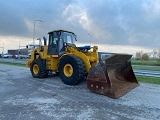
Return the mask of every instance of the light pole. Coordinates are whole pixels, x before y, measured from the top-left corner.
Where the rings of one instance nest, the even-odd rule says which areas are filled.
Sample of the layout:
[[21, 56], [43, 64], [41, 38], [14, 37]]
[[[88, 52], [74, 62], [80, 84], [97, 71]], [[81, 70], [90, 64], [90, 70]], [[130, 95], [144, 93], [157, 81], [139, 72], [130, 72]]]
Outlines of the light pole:
[[87, 34], [90, 36], [90, 47], [91, 45], [91, 34]]
[[3, 41], [3, 55], [4, 53], [4, 39]]
[[34, 41], [35, 37], [35, 25], [36, 21], [43, 22], [42, 20], [34, 20], [34, 24], [33, 35], [33, 47], [35, 44], [35, 39]]
[[0, 48], [2, 48], [2, 52], [4, 55], [4, 39], [3, 41], [3, 46], [1, 47]]
[[20, 38], [19, 41], [19, 54], [21, 54], [20, 51]]
[[1, 47], [0, 48], [2, 48], [2, 55], [0, 56], [5, 57], [3, 56], [4, 52], [4, 39], [3, 42], [3, 46]]

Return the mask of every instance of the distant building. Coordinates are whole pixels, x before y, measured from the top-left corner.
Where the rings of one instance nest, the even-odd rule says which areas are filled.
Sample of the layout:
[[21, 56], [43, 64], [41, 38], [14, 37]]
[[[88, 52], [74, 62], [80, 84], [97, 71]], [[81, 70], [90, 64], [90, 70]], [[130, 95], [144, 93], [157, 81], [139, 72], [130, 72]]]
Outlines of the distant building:
[[19, 49], [12, 50], [8, 50], [8, 54], [13, 55], [14, 58], [16, 54], [17, 55], [20, 55], [18, 54], [24, 55], [28, 55], [28, 48], [23, 48], [22, 50], [21, 48], [19, 52]]

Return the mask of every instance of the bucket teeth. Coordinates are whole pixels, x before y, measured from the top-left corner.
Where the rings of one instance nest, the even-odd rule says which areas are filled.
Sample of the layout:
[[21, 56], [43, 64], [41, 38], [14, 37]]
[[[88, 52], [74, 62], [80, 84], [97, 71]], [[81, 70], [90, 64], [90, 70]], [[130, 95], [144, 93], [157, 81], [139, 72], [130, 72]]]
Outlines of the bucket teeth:
[[117, 98], [122, 96], [128, 92], [132, 89], [139, 85], [133, 72], [130, 60], [132, 56], [131, 55], [121, 54], [115, 54], [105, 59], [105, 64], [104, 62], [100, 62], [95, 66], [91, 68], [88, 74], [87, 79], [87, 86], [89, 90], [96, 93], [105, 95], [113, 98]]

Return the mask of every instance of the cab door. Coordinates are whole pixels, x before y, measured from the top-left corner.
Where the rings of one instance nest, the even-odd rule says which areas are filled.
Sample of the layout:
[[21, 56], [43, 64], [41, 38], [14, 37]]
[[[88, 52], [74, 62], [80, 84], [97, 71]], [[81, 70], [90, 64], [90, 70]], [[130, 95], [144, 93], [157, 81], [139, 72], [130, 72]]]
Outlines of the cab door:
[[51, 32], [53, 33], [49, 33], [49, 38], [48, 51], [48, 55], [58, 55], [59, 53], [59, 46], [58, 48], [59, 44], [59, 36], [57, 32]]

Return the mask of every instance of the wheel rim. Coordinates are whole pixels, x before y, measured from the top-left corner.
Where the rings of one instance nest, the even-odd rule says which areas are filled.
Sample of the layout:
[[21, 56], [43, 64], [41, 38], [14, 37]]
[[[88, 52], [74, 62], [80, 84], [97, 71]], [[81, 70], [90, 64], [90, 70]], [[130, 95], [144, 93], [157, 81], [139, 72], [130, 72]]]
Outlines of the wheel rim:
[[36, 63], [33, 67], [33, 70], [34, 74], [38, 74], [39, 70], [39, 67]]
[[65, 76], [69, 77], [72, 76], [73, 72], [73, 68], [71, 64], [66, 64], [64, 67], [63, 71], [64, 71]]

